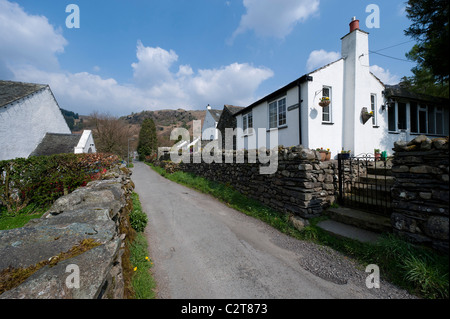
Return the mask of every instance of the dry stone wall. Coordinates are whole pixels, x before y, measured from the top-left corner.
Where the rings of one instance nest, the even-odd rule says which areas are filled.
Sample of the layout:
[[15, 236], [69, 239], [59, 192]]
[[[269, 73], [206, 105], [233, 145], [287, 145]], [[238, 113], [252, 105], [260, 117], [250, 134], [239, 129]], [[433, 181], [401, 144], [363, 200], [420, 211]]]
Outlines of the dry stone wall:
[[419, 136], [409, 143], [403, 142], [397, 142], [394, 147], [395, 151], [392, 170], [395, 179], [395, 183], [392, 189], [392, 194], [394, 211], [391, 217], [391, 221], [395, 232], [417, 243], [431, 244], [435, 248], [448, 253], [449, 249], [449, 149], [448, 138], [429, 139], [425, 136]]
[[318, 216], [335, 201], [337, 188], [337, 161], [321, 162], [319, 152], [298, 146], [288, 148], [281, 146], [278, 150], [278, 168], [276, 173], [266, 175], [260, 173], [261, 162], [257, 159], [255, 163], [249, 162], [249, 155], [247, 151], [243, 154], [244, 162], [238, 164], [235, 158], [239, 158], [239, 154], [233, 152], [233, 163], [226, 163], [224, 154], [221, 163], [214, 162], [209, 164], [204, 162], [195, 164], [191, 155], [191, 161], [176, 164], [172, 162], [164, 161], [157, 163], [165, 168], [169, 172], [180, 170], [193, 173], [204, 178], [230, 185], [243, 194], [279, 211], [302, 218], [309, 218]]
[[[0, 299], [72, 299], [123, 298], [124, 290], [124, 282], [122, 268], [122, 258], [125, 235], [123, 230], [129, 228], [127, 215], [132, 208], [131, 193], [135, 187], [130, 178], [131, 172], [126, 168], [117, 166], [106, 173], [101, 180], [90, 182], [86, 187], [82, 187], [69, 194], [58, 199], [42, 218], [30, 221], [24, 228], [0, 231], [0, 273], [5, 270], [24, 269], [52, 259], [61, 254], [76, 250], [84, 240], [96, 243], [95, 247], [73, 257], [63, 260], [55, 265], [47, 265], [41, 268], [16, 287], [1, 294]], [[70, 277], [76, 275], [74, 266], [79, 273], [79, 287], [76, 286], [76, 277]]]

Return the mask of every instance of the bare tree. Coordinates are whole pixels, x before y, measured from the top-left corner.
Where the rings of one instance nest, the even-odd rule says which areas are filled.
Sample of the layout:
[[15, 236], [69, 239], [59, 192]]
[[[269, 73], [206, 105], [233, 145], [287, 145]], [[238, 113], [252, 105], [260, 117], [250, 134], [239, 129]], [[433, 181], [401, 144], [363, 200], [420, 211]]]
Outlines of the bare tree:
[[[128, 148], [128, 143], [130, 138], [137, 139], [138, 132], [134, 126], [128, 124], [123, 120], [108, 114], [101, 114], [97, 112], [94, 112], [90, 115], [89, 126], [92, 127], [97, 150], [99, 152], [116, 154], [121, 157], [126, 157]], [[135, 142], [130, 144], [130, 149], [135, 149]]]

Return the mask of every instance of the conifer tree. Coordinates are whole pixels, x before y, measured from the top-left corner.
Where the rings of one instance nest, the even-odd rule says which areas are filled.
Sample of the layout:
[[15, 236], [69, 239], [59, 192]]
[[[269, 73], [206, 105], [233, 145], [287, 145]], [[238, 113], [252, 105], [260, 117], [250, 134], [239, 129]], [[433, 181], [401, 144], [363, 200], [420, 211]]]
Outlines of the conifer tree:
[[154, 121], [149, 118], [143, 121], [139, 135], [139, 139], [137, 151], [138, 151], [140, 160], [145, 160], [145, 157], [151, 155], [157, 151], [157, 142], [156, 127]]

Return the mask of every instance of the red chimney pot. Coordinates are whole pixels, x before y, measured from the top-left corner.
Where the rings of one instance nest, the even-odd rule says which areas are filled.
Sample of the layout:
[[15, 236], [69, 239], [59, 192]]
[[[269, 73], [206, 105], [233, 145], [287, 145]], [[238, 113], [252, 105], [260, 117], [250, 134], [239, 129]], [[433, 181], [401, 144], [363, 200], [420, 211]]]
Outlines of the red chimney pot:
[[359, 29], [359, 20], [356, 19], [356, 17], [353, 17], [351, 22], [350, 25], [350, 33], [357, 29]]

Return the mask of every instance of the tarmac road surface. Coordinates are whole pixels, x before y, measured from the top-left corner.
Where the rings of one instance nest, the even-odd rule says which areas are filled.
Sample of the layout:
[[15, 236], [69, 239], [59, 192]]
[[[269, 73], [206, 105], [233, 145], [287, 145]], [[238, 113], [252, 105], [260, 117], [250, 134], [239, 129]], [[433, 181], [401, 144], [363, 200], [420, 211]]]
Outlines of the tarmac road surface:
[[381, 280], [379, 289], [366, 287], [366, 279], [369, 274], [345, 257], [329, 248], [294, 239], [283, 234], [262, 222], [232, 209], [212, 197], [177, 184], [166, 179], [141, 162], [135, 162], [133, 170], [132, 179], [136, 186], [135, 190], [139, 195], [143, 209], [150, 219], [145, 232], [149, 243], [150, 255], [154, 263], [153, 272], [157, 285], [157, 297], [163, 299], [246, 299], [373, 298], [411, 298], [407, 293]]

